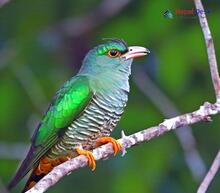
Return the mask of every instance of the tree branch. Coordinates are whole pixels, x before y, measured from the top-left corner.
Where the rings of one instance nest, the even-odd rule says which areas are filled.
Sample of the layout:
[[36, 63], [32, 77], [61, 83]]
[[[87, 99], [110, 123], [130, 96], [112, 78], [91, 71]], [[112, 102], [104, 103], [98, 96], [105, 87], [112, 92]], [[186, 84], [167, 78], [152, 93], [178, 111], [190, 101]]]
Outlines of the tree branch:
[[205, 193], [207, 190], [211, 182], [214, 178], [217, 172], [220, 167], [220, 149], [211, 166], [211, 167], [208, 172], [204, 179], [199, 187], [197, 191], [197, 193]]
[[205, 39], [205, 43], [207, 48], [208, 59], [211, 73], [212, 80], [215, 91], [216, 97], [218, 102], [220, 102], [220, 81], [216, 58], [214, 45], [213, 40], [211, 33], [205, 13], [204, 8], [202, 4], [201, 0], [194, 0], [195, 5], [196, 9], [201, 10], [203, 10], [198, 15], [200, 23], [203, 33]]
[[[133, 76], [132, 76], [135, 83], [142, 93], [155, 105], [157, 109], [161, 111], [161, 112], [166, 118], [170, 118], [176, 116], [180, 114], [179, 110], [175, 107], [174, 103], [170, 100], [169, 99], [150, 78], [144, 71], [143, 68], [133, 67]], [[190, 126], [186, 126], [180, 130], [176, 130], [174, 131], [176, 135], [183, 150], [185, 159], [189, 169], [193, 177], [196, 181], [200, 181], [202, 179], [206, 172], [206, 167], [196, 147], [196, 141], [194, 135], [193, 137], [192, 129]]]
[[[152, 127], [141, 131], [136, 133], [129, 136], [125, 136], [122, 132], [122, 138], [117, 141], [122, 144], [123, 154], [124, 155], [127, 149], [144, 141], [148, 141], [165, 133], [169, 131], [177, 128], [195, 123], [202, 121], [210, 121], [210, 116], [216, 114], [220, 112], [220, 106], [218, 103], [212, 104], [207, 102], [197, 110], [193, 112], [189, 113], [166, 120], [157, 126]], [[61, 178], [79, 168], [86, 166], [88, 161], [86, 157], [82, 155], [77, 157], [63, 163], [54, 168], [52, 171], [43, 178], [31, 189], [25, 193], [42, 193], [59, 181]], [[96, 160], [105, 159], [114, 153], [111, 143], [106, 144], [93, 150], [93, 154]]]
[[[204, 37], [207, 50], [208, 58], [211, 74], [213, 84], [216, 96], [216, 103], [220, 103], [220, 81], [217, 63], [215, 52], [214, 44], [210, 29], [209, 28], [208, 22], [205, 13], [204, 8], [202, 4], [201, 0], [194, 0], [195, 5], [196, 9], [202, 10], [203, 11], [199, 14], [198, 15], [201, 27]], [[219, 151], [213, 163], [213, 164], [205, 178], [198, 189], [197, 193], [205, 193], [219, 168], [220, 162], [220, 151]]]

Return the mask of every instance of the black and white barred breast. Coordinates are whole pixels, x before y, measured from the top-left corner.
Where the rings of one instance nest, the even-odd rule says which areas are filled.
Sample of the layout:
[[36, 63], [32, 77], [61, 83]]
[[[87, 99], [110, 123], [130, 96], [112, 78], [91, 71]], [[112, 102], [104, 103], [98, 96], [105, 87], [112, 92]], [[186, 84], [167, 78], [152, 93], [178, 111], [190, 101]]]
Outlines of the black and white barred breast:
[[68, 151], [70, 151], [79, 146], [83, 147], [83, 148], [88, 150], [93, 148], [97, 139], [104, 136], [109, 136], [117, 124], [121, 117], [124, 111], [128, 98], [128, 92], [122, 89], [118, 89], [108, 94], [100, 92], [96, 93], [92, 98], [89, 104], [79, 116], [66, 130], [64, 134], [56, 145], [52, 147], [50, 151], [48, 152], [48, 156], [52, 158], [63, 154]]

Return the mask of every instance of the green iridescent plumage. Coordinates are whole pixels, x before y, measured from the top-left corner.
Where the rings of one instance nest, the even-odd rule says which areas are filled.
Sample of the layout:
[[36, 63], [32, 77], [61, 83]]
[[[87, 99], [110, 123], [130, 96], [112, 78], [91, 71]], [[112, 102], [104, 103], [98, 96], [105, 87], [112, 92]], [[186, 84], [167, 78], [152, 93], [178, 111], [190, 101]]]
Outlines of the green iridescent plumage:
[[45, 116], [44, 117], [40, 126], [36, 133], [36, 136], [33, 137], [33, 141], [36, 146], [44, 144], [49, 140], [58, 137], [57, 133], [60, 129], [64, 128], [70, 124], [86, 106], [91, 98], [92, 94], [91, 90], [89, 87], [89, 83], [86, 77], [82, 76], [76, 76], [69, 81], [65, 83], [63, 87], [58, 91]]
[[[97, 51], [96, 52], [97, 56], [103, 55], [107, 53], [110, 49], [116, 49], [120, 51], [121, 52], [122, 52], [126, 51], [127, 45], [125, 42], [123, 42], [120, 44], [116, 41], [109, 41], [108, 43], [101, 45], [97, 47]], [[108, 38], [105, 39], [108, 40]], [[124, 40], [119, 40], [122, 41]]]
[[[66, 82], [56, 94], [52, 102], [32, 138], [32, 144], [28, 154], [9, 186], [10, 188], [17, 184], [19, 180], [37, 165], [42, 156], [46, 155], [50, 158], [53, 159], [69, 151], [73, 151], [79, 145], [86, 149], [91, 149], [97, 138], [104, 136], [109, 136], [111, 132], [119, 120], [123, 112], [127, 102], [129, 89], [129, 85], [128, 81], [130, 73], [132, 58], [143, 55], [146, 55], [147, 51], [145, 48], [139, 47], [128, 47], [124, 41], [116, 39], [108, 40], [105, 44], [100, 45], [89, 51], [84, 60], [81, 68], [77, 75]], [[113, 49], [114, 49], [114, 53], [119, 51], [118, 57], [113, 57], [107, 53]]]
[[59, 140], [59, 136], [66, 127], [79, 115], [88, 103], [91, 98], [92, 94], [91, 90], [89, 86], [87, 78], [83, 76], [77, 76], [66, 82], [63, 86], [57, 93], [52, 102], [48, 110], [38, 128], [32, 138], [32, 147], [31, 151], [27, 157], [26, 160], [25, 168], [22, 168], [20, 176], [21, 179], [25, 175], [52, 146]]

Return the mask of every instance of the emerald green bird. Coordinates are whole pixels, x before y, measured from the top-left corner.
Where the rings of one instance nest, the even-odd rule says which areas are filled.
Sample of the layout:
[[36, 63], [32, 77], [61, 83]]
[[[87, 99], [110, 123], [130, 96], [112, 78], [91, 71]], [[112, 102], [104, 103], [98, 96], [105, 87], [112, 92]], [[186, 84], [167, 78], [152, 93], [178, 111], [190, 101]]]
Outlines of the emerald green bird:
[[23, 191], [26, 191], [32, 187], [43, 177], [53, 169], [57, 165], [69, 159], [81, 154], [87, 156], [88, 160], [88, 165], [94, 170], [96, 166], [94, 158], [90, 151], [98, 145], [110, 142], [113, 144], [115, 154], [120, 150], [121, 146], [115, 139], [109, 137], [122, 115], [128, 99], [129, 90], [129, 77], [131, 73], [131, 65], [134, 58], [143, 56], [148, 54], [149, 50], [143, 47], [135, 46], [128, 47], [124, 41], [119, 39], [108, 39], [106, 43], [99, 45], [88, 52], [83, 61], [81, 68], [78, 73], [63, 85], [57, 92], [42, 120], [36, 130], [31, 141], [32, 143], [29, 152], [9, 185], [9, 189], [13, 187], [30, 171], [32, 171]]

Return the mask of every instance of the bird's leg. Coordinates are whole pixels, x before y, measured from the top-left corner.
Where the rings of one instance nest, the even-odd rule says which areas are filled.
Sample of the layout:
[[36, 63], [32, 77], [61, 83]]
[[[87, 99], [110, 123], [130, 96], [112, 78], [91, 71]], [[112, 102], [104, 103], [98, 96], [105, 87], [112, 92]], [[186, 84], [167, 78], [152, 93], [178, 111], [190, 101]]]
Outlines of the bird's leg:
[[88, 161], [88, 165], [92, 170], [93, 172], [96, 168], [96, 162], [94, 157], [92, 153], [93, 152], [91, 152], [87, 150], [85, 150], [81, 147], [78, 147], [75, 149], [76, 151], [79, 155], [83, 155], [87, 157]]
[[98, 139], [97, 139], [96, 143], [98, 147], [99, 146], [110, 142], [111, 144], [112, 142], [114, 153], [114, 157], [122, 148], [121, 144], [115, 139], [111, 137], [102, 137]]
[[54, 167], [70, 159], [71, 159], [71, 155], [70, 154], [66, 154], [68, 155], [61, 156], [55, 159], [51, 159], [46, 156], [45, 156], [41, 158], [39, 163], [36, 169], [35, 170], [35, 174], [37, 175], [46, 174], [50, 172]]
[[39, 163], [36, 169], [35, 170], [35, 174], [38, 175], [45, 174], [49, 173], [52, 169], [53, 168], [50, 162], [50, 159], [46, 156], [45, 156], [41, 158]]
[[71, 155], [69, 154], [58, 157], [59, 158], [54, 159], [51, 159], [46, 156], [46, 155], [41, 158], [38, 165], [34, 170], [32, 175], [30, 177], [26, 185], [25, 190], [28, 190], [32, 188], [41, 178], [47, 174], [56, 166], [70, 159], [71, 159]]

